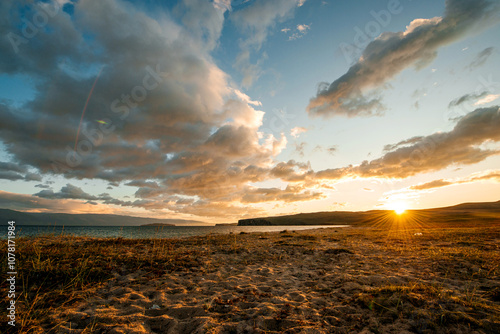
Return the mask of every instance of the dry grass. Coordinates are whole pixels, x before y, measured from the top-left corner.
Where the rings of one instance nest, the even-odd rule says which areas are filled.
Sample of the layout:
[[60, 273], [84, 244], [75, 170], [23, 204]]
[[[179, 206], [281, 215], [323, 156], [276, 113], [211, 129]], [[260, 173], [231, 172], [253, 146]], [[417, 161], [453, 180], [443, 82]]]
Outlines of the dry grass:
[[[154, 291], [168, 295], [157, 302], [165, 312], [172, 312], [192, 296], [191, 306], [198, 305], [211, 322], [204, 325], [202, 332], [213, 333], [249, 332], [262, 333], [297, 333], [306, 329], [316, 333], [346, 333], [365, 330], [375, 333], [396, 333], [404, 331], [419, 333], [487, 333], [500, 332], [500, 226], [464, 227], [457, 228], [397, 222], [384, 226], [380, 223], [368, 228], [331, 229], [295, 232], [216, 235], [178, 239], [100, 239], [67, 237], [21, 238], [17, 240], [18, 267], [17, 332], [24, 333], [104, 333], [115, 327], [121, 320], [100, 315], [112, 310], [107, 294], [111, 293], [108, 287], [127, 275], [137, 277], [129, 287], [138, 291], [149, 282], [154, 282]], [[144, 306], [140, 316], [148, 332], [160, 332], [155, 322], [158, 318]], [[83, 310], [91, 305], [100, 312], [88, 314], [78, 321], [67, 318], [68, 310]], [[211, 277], [216, 290], [206, 290], [195, 281]], [[178, 326], [186, 326], [184, 318], [176, 318], [175, 313], [167, 313]], [[6, 284], [4, 280], [0, 286], [3, 299], [1, 307], [6, 307]], [[175, 288], [168, 288], [172, 279], [184, 278]], [[239, 283], [230, 287], [227, 281], [239, 279]], [[6, 268], [6, 257], [2, 256], [1, 265]], [[244, 280], [254, 285], [245, 288]]]

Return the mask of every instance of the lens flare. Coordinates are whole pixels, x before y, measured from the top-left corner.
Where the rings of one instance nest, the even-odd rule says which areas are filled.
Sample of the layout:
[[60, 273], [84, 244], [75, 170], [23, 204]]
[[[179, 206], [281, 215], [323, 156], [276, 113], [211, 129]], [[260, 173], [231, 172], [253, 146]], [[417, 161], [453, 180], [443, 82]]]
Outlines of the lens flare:
[[75, 147], [74, 149], [76, 152], [78, 140], [81, 127], [88, 104], [91, 97], [96, 84], [99, 78], [104, 67], [101, 67], [101, 68], [95, 80], [94, 81], [90, 91], [83, 109], [76, 137], [75, 142]]

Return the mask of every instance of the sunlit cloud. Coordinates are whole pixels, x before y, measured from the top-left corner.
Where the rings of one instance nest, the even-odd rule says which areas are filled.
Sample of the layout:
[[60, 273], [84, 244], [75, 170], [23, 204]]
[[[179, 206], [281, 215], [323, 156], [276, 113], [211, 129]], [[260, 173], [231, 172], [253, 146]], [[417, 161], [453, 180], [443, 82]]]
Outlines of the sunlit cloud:
[[[459, 106], [467, 102], [469, 102], [477, 100], [483, 98], [489, 94], [485, 91], [480, 93], [476, 93], [466, 94], [458, 98], [457, 98], [450, 102], [448, 107], [450, 108]], [[477, 101], [474, 105], [478, 105]]]
[[500, 97], [500, 94], [489, 94], [477, 101], [474, 105], [477, 106], [490, 103], [496, 100]]
[[236, 96], [242, 100], [242, 101], [252, 105], [258, 106], [262, 106], [262, 102], [258, 101], [251, 100], [249, 96], [243, 93], [239, 90], [237, 89], [235, 89], [233, 90]]
[[481, 27], [486, 27], [493, 24], [499, 9], [498, 4], [484, 0], [479, 1], [469, 0], [451, 0], [446, 2], [446, 8], [444, 16], [430, 19], [414, 19], [404, 32], [384, 32], [367, 46], [358, 62], [349, 68], [345, 74], [333, 82], [320, 85], [316, 96], [311, 99], [307, 108], [310, 115], [315, 116], [335, 116], [340, 115], [349, 117], [379, 115], [386, 109], [381, 102], [380, 92], [376, 89], [382, 89], [388, 81], [405, 69], [411, 66], [420, 69], [430, 64], [436, 57], [439, 48], [458, 40], [473, 30], [477, 31]]
[[292, 128], [290, 133], [294, 138], [298, 138], [301, 133], [304, 133], [308, 131], [308, 129], [303, 127], [296, 127]]
[[389, 203], [397, 203], [402, 202], [407, 203], [411, 203], [427, 193], [433, 192], [439, 189], [464, 184], [468, 184], [481, 182], [500, 183], [500, 170], [489, 170], [473, 173], [468, 176], [450, 179], [439, 179], [410, 186], [405, 188], [394, 190], [384, 193], [383, 197], [379, 201], [385, 206], [389, 205]]
[[[296, 48], [303, 42], [314, 44], [322, 24], [309, 15], [322, 4], [300, 0], [256, 1], [202, 0], [179, 1], [175, 6], [157, 6], [158, 12], [148, 11], [146, 6], [120, 0], [61, 2], [73, 7], [71, 13], [60, 11], [17, 53], [7, 38], [0, 39], [0, 68], [6, 80], [14, 78], [33, 91], [20, 102], [0, 98], [0, 179], [11, 191], [19, 184], [24, 194], [1, 192], [2, 206], [20, 210], [81, 213], [86, 212], [112, 213], [121, 212], [150, 215], [215, 217], [228, 220], [263, 214], [272, 207], [298, 211], [330, 206], [332, 193], [353, 180], [372, 180], [405, 179], [411, 176], [480, 163], [499, 154], [499, 106], [479, 108], [460, 118], [452, 129], [442, 132], [427, 130], [425, 135], [409, 135], [396, 131], [389, 144], [374, 129], [351, 141], [342, 134], [350, 126], [305, 120], [303, 74], [297, 69], [295, 82], [281, 72], [288, 59], [278, 64], [271, 58], [275, 49]], [[439, 48], [483, 28], [498, 8], [488, 1], [450, 0], [442, 17], [410, 20], [403, 32], [383, 33], [365, 48], [362, 58], [342, 76], [331, 83], [320, 83], [317, 96], [311, 100], [308, 110], [310, 115], [382, 116], [386, 108], [381, 95], [391, 79], [409, 67], [421, 68], [432, 62]], [[481, 106], [497, 101], [500, 95], [487, 88], [468, 94], [459, 91], [448, 107]], [[2, 27], [5, 31], [20, 31], [29, 2], [5, 2], [0, 7], [0, 14], [8, 18]], [[461, 180], [444, 178], [406, 188], [407, 193], [417, 193], [464, 183], [497, 180], [492, 173]], [[415, 99], [432, 94], [432, 82], [445, 83], [441, 76], [448, 70], [440, 65], [439, 70], [425, 73], [430, 79], [426, 88], [409, 88]], [[471, 67], [477, 68], [498, 56], [491, 46], [475, 54], [462, 54]], [[354, 192], [373, 199], [379, 188], [353, 186]], [[361, 162], [355, 145], [371, 145], [369, 159]], [[295, 118], [268, 111], [280, 104], [283, 111], [287, 103]], [[325, 64], [312, 64], [307, 74], [323, 75]], [[388, 201], [412, 201], [412, 196], [392, 194]], [[356, 204], [337, 202], [331, 208], [356, 208]], [[294, 57], [304, 53], [308, 62], [312, 50], [290, 54]], [[360, 129], [358, 121], [351, 118], [353, 133]], [[286, 42], [306, 35], [310, 40]], [[291, 86], [293, 97], [284, 95]], [[221, 36], [227, 30], [229, 42]], [[377, 147], [385, 150], [377, 155]]]

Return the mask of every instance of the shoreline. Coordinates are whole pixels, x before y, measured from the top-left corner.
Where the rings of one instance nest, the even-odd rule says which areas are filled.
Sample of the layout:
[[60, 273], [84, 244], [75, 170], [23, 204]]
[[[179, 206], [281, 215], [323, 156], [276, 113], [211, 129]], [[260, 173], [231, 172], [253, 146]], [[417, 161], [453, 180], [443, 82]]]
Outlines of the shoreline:
[[[210, 234], [227, 234], [244, 232], [247, 233], [253, 233], [278, 232], [284, 229], [297, 230], [309, 230], [319, 228], [346, 228], [352, 226], [346, 225], [314, 225], [310, 226], [306, 225], [278, 226], [208, 226], [126, 226], [122, 227], [118, 226], [58, 226], [55, 228], [52, 226], [37, 226], [21, 225], [17, 224], [17, 233], [18, 237], [54, 236], [54, 237], [63, 236], [106, 238], [142, 239], [149, 238], [155, 239], [174, 238], [182, 238], [198, 236], [202, 236]], [[2, 235], [0, 239], [7, 239], [7, 235]]]
[[[377, 229], [365, 227], [314, 229], [292, 232], [226, 234], [201, 236], [178, 239], [100, 239], [84, 237], [26, 237], [18, 239], [19, 263], [19, 287], [28, 286], [18, 301], [18, 315], [26, 331], [60, 333], [375, 333], [491, 333], [500, 329], [500, 225], [485, 227], [421, 227], [397, 229]], [[4, 297], [5, 283], [0, 288]]]

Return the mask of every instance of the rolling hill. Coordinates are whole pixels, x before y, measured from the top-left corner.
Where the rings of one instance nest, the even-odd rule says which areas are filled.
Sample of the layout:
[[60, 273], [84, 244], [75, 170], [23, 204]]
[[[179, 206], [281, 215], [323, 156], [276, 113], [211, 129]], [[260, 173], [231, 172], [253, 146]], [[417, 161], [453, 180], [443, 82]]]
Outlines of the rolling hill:
[[105, 214], [75, 214], [53, 213], [28, 213], [5, 209], [0, 209], [0, 225], [5, 225], [11, 220], [15, 221], [17, 225], [50, 225], [79, 226], [136, 226], [150, 224], [164, 224], [180, 226], [211, 226], [212, 224], [194, 220], [166, 219], [161, 219]]
[[[239, 220], [238, 226], [285, 225], [369, 225], [379, 220], [394, 214], [392, 210], [372, 210], [362, 212], [342, 211], [306, 213], [291, 215], [245, 219]], [[408, 210], [406, 214], [408, 217], [412, 216], [435, 223], [453, 223], [477, 221], [478, 222], [487, 222], [491, 221], [500, 222], [500, 201], [495, 202], [475, 203], [465, 203], [448, 207], [417, 210]]]

